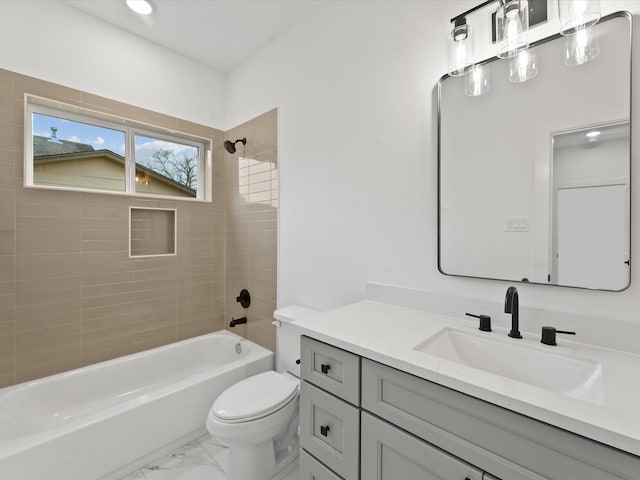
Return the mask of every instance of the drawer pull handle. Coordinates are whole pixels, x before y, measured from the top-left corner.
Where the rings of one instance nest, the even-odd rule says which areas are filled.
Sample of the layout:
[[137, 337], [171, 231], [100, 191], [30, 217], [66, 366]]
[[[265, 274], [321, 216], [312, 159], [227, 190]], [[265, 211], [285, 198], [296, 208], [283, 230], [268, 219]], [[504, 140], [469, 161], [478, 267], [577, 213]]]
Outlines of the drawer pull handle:
[[321, 370], [323, 374], [327, 374], [331, 367], [329, 364], [321, 364]]
[[327, 437], [328, 435], [329, 430], [330, 432], [330, 427], [328, 426], [320, 426], [320, 432], [322, 436]]

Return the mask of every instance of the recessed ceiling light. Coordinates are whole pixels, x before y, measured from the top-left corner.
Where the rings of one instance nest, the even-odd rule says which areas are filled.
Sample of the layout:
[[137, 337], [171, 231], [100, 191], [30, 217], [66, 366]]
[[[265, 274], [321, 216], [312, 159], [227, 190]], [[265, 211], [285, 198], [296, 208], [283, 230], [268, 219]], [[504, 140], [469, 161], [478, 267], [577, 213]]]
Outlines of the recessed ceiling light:
[[600, 135], [602, 133], [599, 131], [592, 131], [586, 134], [586, 136], [590, 138], [594, 138]]
[[148, 1], [144, 0], [126, 0], [126, 3], [129, 8], [135, 12], [142, 15], [149, 15], [153, 9], [151, 5]]

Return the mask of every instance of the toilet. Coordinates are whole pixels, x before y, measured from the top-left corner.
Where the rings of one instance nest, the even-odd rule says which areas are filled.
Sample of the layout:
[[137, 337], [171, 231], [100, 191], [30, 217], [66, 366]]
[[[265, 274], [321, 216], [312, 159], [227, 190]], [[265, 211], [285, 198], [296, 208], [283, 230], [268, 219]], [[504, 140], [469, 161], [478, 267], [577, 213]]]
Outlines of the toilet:
[[300, 372], [300, 340], [301, 330], [295, 326], [295, 322], [319, 312], [308, 308], [292, 305], [275, 311], [276, 339], [276, 371], [266, 372], [246, 378], [228, 388], [215, 401], [207, 417], [206, 426], [212, 437], [228, 447], [226, 474], [228, 480], [267, 480], [291, 463], [298, 456], [299, 394]]

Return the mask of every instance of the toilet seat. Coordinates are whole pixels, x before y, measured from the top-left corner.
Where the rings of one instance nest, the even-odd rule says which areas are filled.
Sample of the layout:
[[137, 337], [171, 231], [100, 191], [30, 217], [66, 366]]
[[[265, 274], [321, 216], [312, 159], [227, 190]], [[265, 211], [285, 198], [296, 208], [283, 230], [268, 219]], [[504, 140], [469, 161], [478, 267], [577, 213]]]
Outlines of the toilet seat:
[[224, 391], [215, 401], [211, 411], [217, 420], [224, 423], [241, 423], [259, 419], [269, 415], [284, 407], [297, 397], [299, 388], [299, 383], [274, 371], [269, 371], [244, 379]]

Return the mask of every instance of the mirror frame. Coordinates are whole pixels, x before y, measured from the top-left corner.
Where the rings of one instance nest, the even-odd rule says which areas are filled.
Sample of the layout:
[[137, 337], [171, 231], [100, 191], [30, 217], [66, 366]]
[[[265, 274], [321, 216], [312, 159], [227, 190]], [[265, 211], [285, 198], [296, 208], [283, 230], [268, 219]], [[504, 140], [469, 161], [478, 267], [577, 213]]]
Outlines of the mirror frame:
[[[619, 290], [586, 287], [574, 285], [563, 285], [550, 283], [534, 282], [513, 279], [486, 277], [475, 275], [452, 274], [443, 271], [441, 263], [442, 237], [441, 233], [442, 225], [441, 203], [442, 189], [441, 179], [442, 171], [442, 160], [441, 156], [442, 142], [441, 109], [442, 91], [442, 85], [445, 80], [452, 77], [448, 74], [443, 75], [439, 80], [437, 86], [437, 201], [437, 268], [442, 275], [454, 277], [497, 281], [524, 284], [549, 286], [554, 287], [575, 288], [585, 290], [615, 292], [621, 292], [629, 288], [631, 284], [632, 248], [632, 230], [633, 194], [632, 185], [633, 159], [632, 155], [633, 137], [633, 30], [633, 15], [627, 11], [618, 11], [601, 17], [598, 24], [617, 18], [626, 18], [629, 23], [629, 127], [630, 134], [629, 141], [629, 186], [630, 192], [629, 213], [629, 280], [626, 286]], [[529, 43], [529, 49], [563, 37], [560, 32]], [[479, 66], [502, 60], [494, 56], [475, 63]]]

